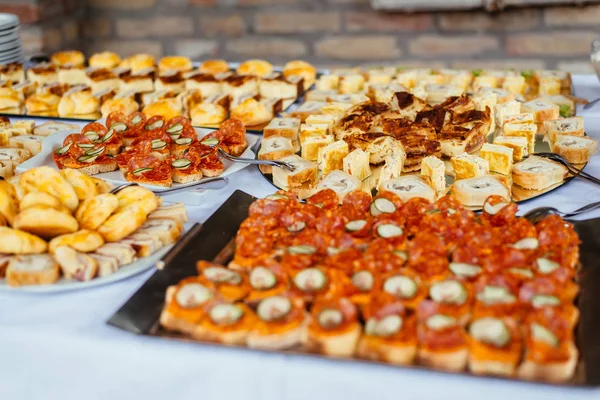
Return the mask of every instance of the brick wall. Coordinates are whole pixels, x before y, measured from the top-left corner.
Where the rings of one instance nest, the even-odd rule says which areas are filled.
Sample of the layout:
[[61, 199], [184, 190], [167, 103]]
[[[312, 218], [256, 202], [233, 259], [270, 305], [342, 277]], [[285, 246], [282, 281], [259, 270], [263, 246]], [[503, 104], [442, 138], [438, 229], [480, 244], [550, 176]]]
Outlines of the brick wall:
[[[580, 7], [512, 8], [497, 14], [489, 14], [483, 11], [425, 13], [414, 14], [378, 12], [371, 9], [369, 0], [61, 0], [0, 0], [0, 10], [7, 3], [12, 7], [24, 7], [25, 21], [36, 24], [23, 30], [30, 52], [42, 48], [47, 51], [76, 45], [89, 53], [108, 49], [124, 54], [147, 52], [159, 56], [165, 54], [182, 54], [198, 60], [213, 57], [222, 57], [234, 61], [255, 57], [281, 62], [293, 58], [303, 58], [322, 65], [399, 61], [405, 65], [422, 64], [475, 67], [556, 67], [578, 72], [590, 70], [588, 61], [591, 41], [600, 35], [597, 29], [600, 18], [600, 5]], [[76, 42], [73, 18], [80, 18], [80, 43]], [[27, 35], [42, 31], [43, 42], [27, 39]], [[64, 19], [59, 16], [63, 12], [69, 12]]]

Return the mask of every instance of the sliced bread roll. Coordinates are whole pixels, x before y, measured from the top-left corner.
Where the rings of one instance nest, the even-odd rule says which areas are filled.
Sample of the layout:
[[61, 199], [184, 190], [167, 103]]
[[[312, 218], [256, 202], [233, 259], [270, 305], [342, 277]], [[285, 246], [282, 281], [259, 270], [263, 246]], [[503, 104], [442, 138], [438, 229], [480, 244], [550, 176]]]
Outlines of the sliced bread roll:
[[148, 219], [170, 219], [178, 222], [182, 224], [186, 223], [188, 219], [187, 214], [184, 203], [173, 203], [175, 204], [164, 205], [158, 208], [154, 211], [148, 215]]
[[394, 193], [404, 202], [417, 197], [425, 199], [432, 202], [436, 200], [436, 192], [425, 180], [418, 176], [414, 175], [406, 175], [398, 178], [389, 180], [381, 183], [379, 187], [379, 191], [389, 191]]
[[96, 250], [94, 254], [109, 257], [115, 258], [118, 262], [119, 266], [130, 264], [134, 261], [136, 256], [136, 252], [133, 247], [127, 244], [121, 243], [106, 243]]
[[137, 233], [145, 233], [156, 236], [159, 238], [163, 246], [169, 245], [177, 241], [183, 230], [183, 226], [179, 222], [169, 219], [149, 219], [138, 229]]
[[589, 162], [591, 156], [598, 152], [598, 141], [589, 137], [585, 137], [562, 135], [557, 135], [554, 142], [551, 146], [551, 150], [567, 159], [570, 163], [577, 164], [581, 164]]
[[324, 175], [334, 170], [341, 170], [343, 167], [343, 160], [349, 152], [348, 145], [345, 141], [340, 140], [321, 147], [318, 151], [318, 168]]
[[526, 189], [537, 190], [541, 190], [551, 186], [564, 180], [568, 172], [564, 166], [556, 162], [537, 156], [530, 156], [525, 160], [514, 165], [512, 176], [514, 183]]
[[[272, 136], [263, 139], [261, 147], [258, 153], [258, 160], [276, 160], [294, 154], [294, 147], [291, 139], [281, 136]], [[266, 174], [272, 173], [273, 167], [268, 165], [260, 165], [259, 167], [262, 172]]]
[[341, 203], [346, 195], [350, 192], [356, 190], [361, 190], [362, 183], [356, 178], [340, 170], [334, 170], [323, 177], [317, 185], [315, 191], [316, 192], [329, 188], [336, 192], [339, 202]]
[[20, 136], [15, 136], [10, 138], [9, 145], [15, 147], [24, 149], [28, 151], [33, 155], [38, 154], [42, 149], [42, 142], [45, 137], [41, 136], [31, 135], [24, 135]]
[[89, 281], [95, 277], [98, 269], [98, 263], [91, 257], [83, 253], [77, 251], [68, 246], [60, 246], [55, 251], [55, 258], [58, 262], [65, 278], [69, 279], [73, 279], [81, 281]]
[[534, 117], [535, 123], [542, 123], [545, 121], [558, 119], [560, 116], [560, 110], [559, 106], [547, 100], [541, 99], [536, 99], [522, 104], [522, 111], [526, 113], [532, 113]]
[[526, 137], [512, 136], [497, 136], [494, 140], [493, 144], [508, 147], [513, 150], [513, 161], [518, 162], [522, 160], [528, 153], [528, 142]]
[[297, 155], [292, 155], [279, 159], [294, 167], [294, 171], [289, 171], [282, 168], [273, 168], [273, 181], [276, 186], [288, 188], [299, 188], [305, 185], [311, 186], [315, 182], [318, 172], [316, 163], [307, 160]]
[[584, 121], [583, 117], [570, 117], [572, 118], [567, 118], [548, 121], [545, 121], [542, 128], [544, 134], [549, 142], [554, 142], [557, 135], [584, 136], [585, 132], [584, 127]]
[[51, 255], [44, 254], [38, 255], [20, 255], [11, 258], [6, 269], [6, 281], [9, 286], [16, 287], [27, 285], [51, 284], [58, 281], [60, 274], [59, 265]]
[[163, 246], [162, 242], [158, 235], [154, 233], [139, 233], [137, 232], [118, 242], [120, 243], [130, 245], [136, 252], [139, 257], [145, 257], [149, 256], [155, 252]]
[[510, 190], [496, 177], [488, 175], [466, 179], [458, 180], [452, 185], [451, 192], [464, 206], [482, 206], [487, 198], [492, 195], [498, 195], [504, 198], [510, 198]]
[[98, 265], [98, 271], [97, 273], [98, 277], [105, 277], [113, 274], [118, 271], [119, 267], [119, 262], [116, 258], [108, 256], [97, 254], [92, 253], [88, 255], [94, 260], [95, 260]]

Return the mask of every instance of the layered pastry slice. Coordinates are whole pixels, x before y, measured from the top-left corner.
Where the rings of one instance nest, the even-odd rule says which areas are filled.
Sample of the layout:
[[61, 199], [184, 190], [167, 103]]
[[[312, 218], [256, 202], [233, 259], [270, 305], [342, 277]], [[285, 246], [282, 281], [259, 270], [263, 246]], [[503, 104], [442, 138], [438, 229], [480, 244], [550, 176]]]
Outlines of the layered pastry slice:
[[421, 177], [427, 180], [430, 185], [437, 193], [441, 193], [445, 192], [446, 188], [445, 169], [445, 165], [443, 161], [436, 157], [432, 156], [428, 156], [423, 159], [421, 165]]
[[498, 145], [510, 148], [514, 151], [512, 152], [513, 158], [513, 162], [517, 162], [521, 161], [524, 157], [528, 155], [528, 141], [526, 137], [514, 136], [497, 136], [493, 142], [494, 145]]
[[306, 329], [310, 319], [306, 311], [302, 302], [285, 295], [278, 295], [262, 299], [256, 309], [258, 320], [248, 335], [247, 340], [247, 347], [271, 350], [281, 350], [290, 348], [301, 344], [306, 334]]
[[541, 190], [563, 181], [567, 175], [568, 171], [563, 165], [545, 158], [530, 155], [527, 159], [514, 165], [512, 176], [514, 183], [526, 189], [537, 190]]
[[417, 338], [416, 319], [414, 315], [407, 315], [401, 302], [384, 293], [377, 296], [363, 309], [363, 315], [365, 319], [365, 331], [358, 344], [357, 353], [358, 357], [397, 364], [412, 364], [416, 358], [417, 348]]
[[357, 148], [349, 153], [343, 158], [342, 163], [342, 170], [348, 174], [353, 176], [362, 181], [371, 175], [371, 170], [369, 160], [369, 153], [361, 149]]
[[465, 152], [470, 153], [474, 152], [480, 149], [488, 135], [491, 122], [490, 112], [487, 109], [485, 112], [474, 110], [459, 114], [453, 115], [451, 124], [445, 125], [441, 130], [438, 136], [438, 140], [440, 141], [442, 154], [451, 157]]
[[420, 99], [408, 92], [399, 92], [394, 94], [392, 98], [391, 105], [392, 110], [395, 110], [399, 112], [401, 117], [405, 118], [409, 120], [414, 121], [418, 112], [422, 111], [430, 107], [425, 101]]
[[554, 120], [558, 119], [560, 116], [560, 110], [559, 106], [549, 101], [541, 99], [537, 99], [522, 104], [522, 111], [528, 113], [532, 113], [534, 117], [535, 123], [541, 124], [545, 121]]
[[422, 198], [430, 201], [431, 202], [435, 201], [436, 196], [436, 192], [429, 184], [429, 183], [420, 177], [415, 175], [405, 175], [381, 183], [379, 190], [389, 191], [396, 194], [401, 199], [405, 202], [413, 198]]
[[567, 159], [570, 163], [577, 164], [581, 164], [589, 162], [591, 156], [598, 152], [598, 141], [589, 137], [585, 137], [562, 135], [557, 135], [551, 146], [551, 151], [560, 155]]
[[317, 160], [318, 168], [323, 174], [327, 174], [332, 171], [337, 170], [341, 170], [343, 166], [343, 160], [348, 154], [348, 145], [344, 140], [340, 140], [321, 147], [318, 151], [318, 156]]
[[451, 192], [463, 205], [470, 206], [479, 206], [483, 205], [487, 197], [494, 195], [498, 195], [506, 198], [510, 198], [510, 191], [499, 179], [494, 176], [488, 175], [481, 176], [467, 179], [458, 180], [452, 185]]
[[489, 174], [490, 166], [487, 160], [467, 153], [463, 153], [451, 158], [451, 162], [456, 180], [473, 178]]
[[506, 123], [503, 127], [503, 132], [504, 136], [509, 137], [524, 137], [527, 139], [528, 153], [533, 153], [535, 146], [535, 139], [538, 129], [536, 123], [523, 123], [512, 122]]
[[509, 147], [495, 144], [485, 143], [481, 149], [480, 153], [480, 157], [488, 162], [490, 171], [506, 175], [510, 175], [511, 173], [513, 162], [513, 149]]
[[522, 347], [522, 341], [519, 327], [515, 321], [509, 318], [495, 317], [484, 317], [473, 320], [469, 326], [469, 355], [468, 362], [469, 370], [475, 374], [507, 376], [513, 376], [521, 357]]
[[211, 305], [208, 309], [206, 317], [202, 319], [199, 325], [196, 325], [191, 335], [194, 339], [220, 343], [228, 345], [245, 345], [248, 334], [255, 325], [256, 318], [254, 313], [249, 307], [242, 303], [233, 303], [219, 302]]
[[272, 136], [277, 136], [284, 137], [289, 139], [293, 142], [298, 140], [299, 133], [300, 129], [300, 120], [296, 118], [273, 118], [269, 123], [264, 129], [263, 133], [263, 137], [266, 139]]

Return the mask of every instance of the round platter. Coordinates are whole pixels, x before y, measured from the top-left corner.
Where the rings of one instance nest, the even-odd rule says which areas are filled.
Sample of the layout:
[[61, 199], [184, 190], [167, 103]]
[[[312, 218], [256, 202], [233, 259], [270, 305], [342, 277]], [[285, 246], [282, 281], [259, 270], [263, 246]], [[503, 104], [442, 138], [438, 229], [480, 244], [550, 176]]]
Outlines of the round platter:
[[[550, 186], [541, 190], [533, 190], [525, 189], [515, 184], [512, 184], [511, 191], [512, 200], [517, 203], [525, 202], [550, 192], [562, 186], [573, 179], [573, 175], [569, 175], [561, 182]], [[550, 147], [548, 142], [544, 141], [542, 135], [536, 135], [535, 149], [535, 153], [546, 152], [550, 152]], [[261, 171], [261, 173], [266, 180], [279, 189], [286, 189], [277, 186], [274, 182], [271, 174], [266, 174]], [[446, 174], [446, 182], [448, 189], [454, 182], [453, 176]], [[450, 171], [453, 173], [451, 164], [449, 160], [444, 160], [446, 171]], [[496, 133], [488, 137], [489, 143], [492, 143]], [[575, 165], [576, 168], [583, 169], [587, 163], [582, 165]], [[468, 207], [474, 210], [480, 210], [482, 207]], [[418, 175], [419, 172], [405, 174], [408, 175]], [[376, 193], [375, 189], [373, 194]]]
[[123, 280], [143, 272], [155, 266], [158, 261], [167, 253], [171, 246], [169, 246], [159, 250], [150, 256], [139, 259], [130, 264], [123, 266], [115, 273], [106, 277], [92, 279], [91, 281], [81, 282], [62, 278], [54, 284], [42, 285], [36, 285], [17, 287], [12, 287], [7, 285], [5, 279], [0, 279], [0, 292], [20, 292], [36, 294], [43, 294], [67, 292], [91, 288]]

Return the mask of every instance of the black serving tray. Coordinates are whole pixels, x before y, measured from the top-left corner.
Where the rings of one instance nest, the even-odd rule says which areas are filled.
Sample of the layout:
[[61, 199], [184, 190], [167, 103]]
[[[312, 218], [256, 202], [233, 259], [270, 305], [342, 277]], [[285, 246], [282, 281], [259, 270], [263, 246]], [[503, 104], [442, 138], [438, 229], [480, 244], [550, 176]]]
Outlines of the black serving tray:
[[[247, 216], [250, 204], [256, 199], [252, 196], [238, 190], [202, 225], [196, 224], [162, 260], [164, 267], [153, 274], [150, 278], [109, 320], [108, 324], [132, 333], [171, 339], [189, 341], [195, 345], [225, 347], [219, 344], [198, 342], [163, 330], [159, 324], [159, 317], [164, 304], [165, 294], [168, 287], [176, 284], [185, 277], [197, 275], [196, 260], [207, 260], [225, 264], [232, 259], [235, 248], [235, 236], [240, 225]], [[576, 334], [576, 341], [580, 354], [579, 364], [574, 377], [571, 381], [561, 384], [533, 381], [525, 381], [515, 378], [499, 378], [487, 376], [477, 376], [464, 371], [457, 374], [487, 379], [499, 379], [532, 384], [563, 386], [595, 387], [600, 385], [600, 292], [596, 288], [600, 288], [600, 219], [573, 222], [582, 242], [580, 249], [582, 266], [579, 279], [581, 289], [577, 302], [581, 315]], [[385, 365], [391, 368], [407, 368], [418, 369], [431, 373], [457, 373], [438, 371], [417, 365], [409, 366], [400, 366], [352, 358], [345, 359], [328, 357], [292, 350], [285, 353], [301, 357], [318, 357], [331, 362], [348, 362]], [[250, 351], [265, 351], [242, 347]]]

